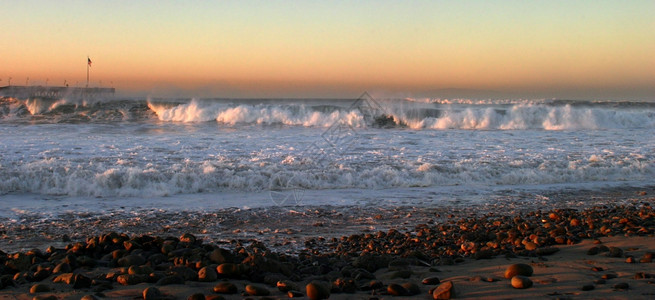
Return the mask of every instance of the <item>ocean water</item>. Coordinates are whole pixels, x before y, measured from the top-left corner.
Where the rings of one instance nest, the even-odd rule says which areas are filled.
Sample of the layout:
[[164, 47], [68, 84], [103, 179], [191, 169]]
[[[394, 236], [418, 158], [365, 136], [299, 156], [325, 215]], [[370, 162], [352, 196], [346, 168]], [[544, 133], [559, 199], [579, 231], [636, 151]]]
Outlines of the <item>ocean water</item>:
[[570, 190], [655, 186], [655, 103], [639, 102], [536, 100], [484, 100], [382, 99], [363, 94], [359, 99], [161, 99], [139, 98], [93, 101], [21, 99], [3, 98], [0, 104], [0, 216], [10, 218], [26, 214], [48, 215], [69, 211], [103, 211], [115, 208], [155, 208], [161, 210], [207, 210], [234, 207], [238, 208], [315, 205], [439, 205], [445, 203], [483, 202], [506, 197], [531, 197]]

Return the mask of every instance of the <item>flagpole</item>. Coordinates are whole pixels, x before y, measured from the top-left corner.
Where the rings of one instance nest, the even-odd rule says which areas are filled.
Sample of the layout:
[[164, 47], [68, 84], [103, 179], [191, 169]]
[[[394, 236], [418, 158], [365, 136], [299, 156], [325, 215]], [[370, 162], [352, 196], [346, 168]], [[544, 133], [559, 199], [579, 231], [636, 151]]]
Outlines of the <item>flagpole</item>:
[[91, 59], [87, 56], [87, 77], [86, 88], [88, 88], [89, 84], [89, 65], [88, 61]]

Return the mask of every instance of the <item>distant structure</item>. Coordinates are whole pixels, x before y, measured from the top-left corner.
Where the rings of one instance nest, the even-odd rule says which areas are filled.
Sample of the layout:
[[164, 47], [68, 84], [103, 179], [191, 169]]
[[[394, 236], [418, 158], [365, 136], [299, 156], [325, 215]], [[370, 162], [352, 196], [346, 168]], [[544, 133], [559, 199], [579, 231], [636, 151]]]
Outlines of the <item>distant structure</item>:
[[92, 64], [92, 62], [87, 55], [87, 66], [86, 87], [83, 88], [75, 87], [62, 86], [47, 86], [47, 79], [46, 82], [46, 86], [29, 86], [29, 77], [27, 78], [25, 86], [21, 86], [11, 85], [11, 76], [9, 79], [7, 86], [0, 87], [0, 97], [10, 97], [20, 99], [32, 99], [37, 98], [45, 100], [72, 99], [78, 100], [112, 98], [115, 93], [115, 88], [109, 88], [89, 87], [89, 70]]
[[111, 98], [115, 93], [115, 88], [87, 88], [51, 86], [4, 86], [0, 88], [0, 97], [10, 97], [20, 99], [31, 99], [35, 98], [46, 99], [53, 99], [53, 100], [66, 98], [77, 99], [92, 99]]

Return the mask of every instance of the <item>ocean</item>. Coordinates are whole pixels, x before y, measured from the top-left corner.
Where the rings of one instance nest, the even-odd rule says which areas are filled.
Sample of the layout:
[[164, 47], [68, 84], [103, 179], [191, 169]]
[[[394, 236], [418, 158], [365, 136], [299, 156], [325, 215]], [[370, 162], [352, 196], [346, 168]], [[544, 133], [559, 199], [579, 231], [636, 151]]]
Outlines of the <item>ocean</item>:
[[330, 206], [362, 206], [375, 207], [461, 205], [516, 199], [537, 199], [569, 191], [637, 188], [655, 185], [655, 103], [643, 102], [546, 100], [389, 99], [365, 94], [356, 99], [184, 99], [120, 98], [98, 101], [76, 101], [3, 98], [0, 102], [0, 216], [7, 222], [20, 222], [27, 217], [44, 219], [72, 212], [98, 213], [116, 210], [199, 211], [277, 207]]

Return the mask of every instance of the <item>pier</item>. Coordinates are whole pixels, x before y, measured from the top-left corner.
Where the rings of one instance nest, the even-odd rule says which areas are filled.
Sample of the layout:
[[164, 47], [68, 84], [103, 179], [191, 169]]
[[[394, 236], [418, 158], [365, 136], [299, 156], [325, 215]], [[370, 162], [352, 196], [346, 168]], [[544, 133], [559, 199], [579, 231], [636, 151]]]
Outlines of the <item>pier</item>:
[[32, 99], [36, 98], [45, 99], [88, 99], [109, 98], [113, 97], [115, 90], [114, 88], [87, 87], [84, 88], [74, 87], [68, 87], [54, 86], [50, 87], [46, 86], [16, 86], [13, 85], [0, 87], [0, 97], [10, 97], [20, 99]]

